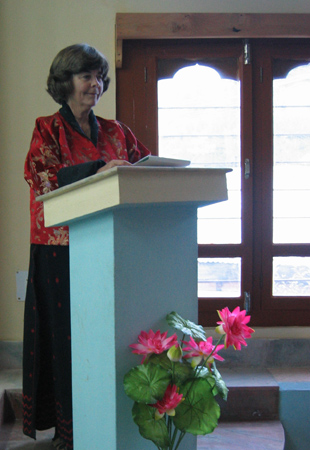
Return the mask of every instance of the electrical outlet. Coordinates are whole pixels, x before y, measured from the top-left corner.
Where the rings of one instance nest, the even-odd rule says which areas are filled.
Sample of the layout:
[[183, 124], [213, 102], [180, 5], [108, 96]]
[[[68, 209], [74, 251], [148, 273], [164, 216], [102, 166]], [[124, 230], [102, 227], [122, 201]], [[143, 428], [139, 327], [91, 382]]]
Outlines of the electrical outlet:
[[20, 301], [25, 301], [26, 292], [28, 276], [28, 271], [17, 271], [16, 274], [16, 292], [17, 300]]

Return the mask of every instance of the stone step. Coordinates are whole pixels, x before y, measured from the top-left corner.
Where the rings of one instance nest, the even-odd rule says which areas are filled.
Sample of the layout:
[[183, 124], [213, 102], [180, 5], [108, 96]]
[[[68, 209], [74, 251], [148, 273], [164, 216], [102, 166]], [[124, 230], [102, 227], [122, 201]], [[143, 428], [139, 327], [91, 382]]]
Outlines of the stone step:
[[[279, 420], [280, 384], [283, 393], [283, 386], [287, 384], [295, 386], [290, 390], [300, 390], [302, 386], [307, 391], [303, 394], [308, 395], [310, 388], [310, 373], [309, 368], [279, 369], [264, 369], [240, 367], [235, 369], [221, 368], [221, 374], [229, 389], [228, 401], [226, 402], [218, 399], [221, 407], [221, 416], [219, 425], [212, 434], [198, 437], [198, 450], [244, 450], [284, 450], [284, 434], [283, 427]], [[13, 383], [9, 384], [7, 380], [13, 380], [12, 372], [5, 379], [6, 385], [10, 387], [4, 391], [1, 399], [2, 408], [0, 415], [5, 409], [5, 419], [7, 423], [1, 430], [1, 438], [5, 429], [15, 430], [14, 436], [21, 434], [22, 402], [22, 392], [20, 388], [13, 388]], [[289, 428], [291, 419], [287, 422], [283, 421], [286, 435]], [[308, 450], [307, 445], [301, 444], [300, 450]], [[285, 417], [284, 412], [280, 410], [281, 421]], [[4, 449], [14, 449], [11, 446]], [[303, 441], [308, 441], [303, 436]], [[24, 447], [17, 447], [21, 450]]]
[[257, 370], [259, 369], [242, 368], [240, 369], [222, 369], [221, 374], [229, 390], [227, 402], [217, 398], [221, 408], [221, 421], [261, 421], [278, 420], [279, 416], [279, 385], [271, 373], [267, 369]]
[[214, 432], [205, 436], [199, 436], [197, 450], [279, 450], [283, 450], [285, 445], [285, 439], [283, 427], [279, 421], [238, 422], [221, 422]]
[[22, 389], [7, 389], [4, 394], [4, 422], [12, 422], [16, 420], [19, 420], [23, 418], [22, 393]]
[[[197, 442], [197, 450], [284, 450], [284, 436], [283, 429], [280, 423], [276, 421], [268, 422], [261, 422], [226, 422], [219, 425], [213, 433], [205, 436], [199, 436]], [[51, 440], [53, 436], [53, 430], [49, 430], [37, 433], [37, 441], [34, 441], [22, 434], [22, 424], [19, 419], [12, 424], [7, 424], [2, 427], [0, 437], [0, 449], [3, 450], [51, 450]]]
[[[16, 396], [19, 397], [21, 396], [22, 373], [21, 369], [11, 369], [9, 370], [0, 370], [0, 425], [11, 420], [15, 417], [15, 412], [12, 416], [12, 409], [13, 399], [10, 401], [6, 391], [16, 391]], [[19, 414], [16, 407], [16, 413]]]
[[[221, 420], [224, 421], [244, 421], [277, 420], [279, 417], [279, 385], [268, 370], [244, 369], [225, 369], [221, 370], [221, 374], [229, 390], [228, 399], [227, 401], [217, 398], [221, 408]], [[22, 393], [21, 389], [6, 389], [5, 394], [5, 416], [6, 420], [22, 418]]]
[[[278, 411], [274, 404], [274, 399], [271, 403], [270, 397], [275, 398], [274, 385], [267, 373], [256, 376], [249, 371], [242, 374], [237, 371], [221, 371], [230, 390], [228, 404], [221, 405], [222, 413], [219, 425], [211, 434], [204, 436], [199, 436], [197, 450], [244, 450], [284, 450], [284, 430], [279, 420], [265, 420], [267, 416], [277, 415]], [[22, 433], [22, 389], [8, 389], [5, 393], [5, 413], [4, 417], [6, 422], [2, 427], [1, 432], [0, 446], [4, 443], [1, 439], [6, 439], [6, 449], [14, 449], [18, 442], [18, 450], [28, 449], [30, 442]], [[41, 439], [34, 448], [49, 448], [50, 439], [53, 433], [49, 430], [41, 434]], [[246, 421], [240, 420], [239, 417], [247, 417]], [[270, 408], [266, 407], [266, 401]]]
[[[228, 399], [227, 401], [217, 398], [221, 408], [221, 420], [232, 421], [237, 420], [245, 421], [268, 420], [277, 420], [279, 416], [278, 412], [279, 400], [279, 385], [269, 371], [264, 369], [262, 370], [241, 368], [243, 369], [225, 369], [221, 370], [221, 374], [229, 390]], [[22, 419], [22, 394], [21, 389], [6, 389], [4, 401], [5, 402], [6, 420], [11, 418]]]

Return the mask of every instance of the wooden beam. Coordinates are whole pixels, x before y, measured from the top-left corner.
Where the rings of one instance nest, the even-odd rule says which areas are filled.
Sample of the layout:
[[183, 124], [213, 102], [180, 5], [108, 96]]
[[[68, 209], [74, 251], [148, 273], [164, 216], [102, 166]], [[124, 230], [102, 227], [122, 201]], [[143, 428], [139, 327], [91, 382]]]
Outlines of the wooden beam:
[[224, 38], [231, 37], [254, 38], [265, 37], [276, 38], [291, 37], [293, 36], [297, 38], [310, 37], [310, 14], [255, 14], [197, 13], [186, 14], [180, 13], [118, 13], [116, 16], [116, 31], [117, 39], [156, 39], [179, 38]]
[[301, 38], [310, 38], [310, 14], [274, 14], [204, 13], [116, 13], [116, 57], [117, 67], [121, 67], [122, 61], [122, 40], [127, 39], [163, 39], [208, 38]]

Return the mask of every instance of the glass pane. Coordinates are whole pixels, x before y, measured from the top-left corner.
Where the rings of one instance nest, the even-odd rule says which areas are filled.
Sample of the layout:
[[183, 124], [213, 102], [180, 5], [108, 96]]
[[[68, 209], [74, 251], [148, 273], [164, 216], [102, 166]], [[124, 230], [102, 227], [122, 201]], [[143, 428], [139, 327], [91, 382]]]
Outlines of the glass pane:
[[[273, 80], [274, 128], [274, 167], [273, 174], [274, 178], [273, 209], [274, 216], [273, 221], [273, 243], [310, 243], [310, 237], [309, 229], [310, 223], [310, 100], [310, 63], [295, 68], [289, 72], [286, 78], [277, 79]], [[276, 60], [275, 69], [281, 66], [281, 60]], [[300, 64], [296, 60], [295, 65]]]
[[241, 258], [198, 258], [198, 297], [241, 297]]
[[310, 296], [310, 257], [273, 257], [273, 287], [272, 296]]
[[[233, 172], [227, 174], [228, 194], [229, 200], [224, 202], [199, 209], [198, 214], [198, 242], [202, 244], [218, 243], [223, 244], [241, 243], [241, 201], [240, 160], [240, 81], [232, 79], [223, 79], [217, 71], [213, 68], [210, 60], [210, 66], [198, 64], [180, 69], [172, 79], [158, 80], [158, 115], [159, 155], [168, 157], [190, 159], [193, 166], [198, 167], [233, 168]], [[230, 65], [235, 64], [237, 74], [237, 59], [226, 58]]]

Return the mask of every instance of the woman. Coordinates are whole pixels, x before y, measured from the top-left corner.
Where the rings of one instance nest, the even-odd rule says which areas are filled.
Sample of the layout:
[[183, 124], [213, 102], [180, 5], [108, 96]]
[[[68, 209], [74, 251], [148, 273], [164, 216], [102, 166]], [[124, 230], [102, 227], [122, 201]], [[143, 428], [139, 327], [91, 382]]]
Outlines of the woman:
[[109, 86], [108, 64], [104, 56], [95, 49], [85, 44], [76, 44], [68, 47], [59, 52], [52, 63], [47, 83], [47, 90], [56, 102], [63, 106], [54, 115], [37, 119], [25, 165], [25, 179], [30, 184], [31, 243], [30, 264], [25, 309], [23, 375], [24, 434], [36, 438], [36, 430], [44, 430], [55, 426], [55, 437], [52, 444], [58, 449], [73, 449], [72, 428], [71, 378], [70, 315], [68, 228], [64, 226], [45, 228], [42, 202], [36, 202], [36, 197], [64, 185], [119, 165], [130, 165], [149, 153], [126, 126], [116, 121], [103, 119], [95, 116], [92, 109]]

